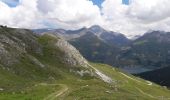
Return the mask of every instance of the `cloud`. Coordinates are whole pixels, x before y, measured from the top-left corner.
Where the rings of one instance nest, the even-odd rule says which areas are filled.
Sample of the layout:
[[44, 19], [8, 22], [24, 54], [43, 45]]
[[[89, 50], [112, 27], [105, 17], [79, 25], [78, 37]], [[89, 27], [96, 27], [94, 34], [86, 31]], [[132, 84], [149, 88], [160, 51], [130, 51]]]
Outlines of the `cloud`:
[[170, 11], [169, 13], [170, 6], [169, 8], [170, 2], [169, 0], [148, 0], [150, 1], [142, 0], [132, 0], [132, 2], [130, 6], [129, 13], [130, 16], [131, 14], [131, 17], [135, 17], [140, 20], [146, 22], [150, 22], [154, 21], [153, 22], [162, 20], [170, 16]]
[[[12, 8], [8, 6], [4, 3], [0, 1], [0, 24], [5, 24], [9, 26], [16, 27], [36, 28], [42, 27], [46, 27], [51, 26], [49, 27], [64, 28], [70, 28], [68, 29], [75, 28], [79, 28], [85, 26], [90, 26], [94, 24], [101, 24], [102, 18], [100, 14], [100, 10], [97, 5], [93, 5], [92, 1], [84, 0], [28, 0], [20, 0], [20, 2], [18, 6], [14, 8]], [[53, 25], [48, 25], [51, 23]]]
[[26, 28], [41, 27], [44, 25], [40, 24], [39, 23], [40, 19], [41, 21], [41, 15], [37, 12], [39, 12], [37, 9], [36, 5], [37, 5], [35, 1], [37, 0], [22, 0], [24, 1], [20, 1], [20, 4], [16, 7], [12, 7], [14, 8], [9, 7], [9, 6], [2, 2], [0, 2], [0, 24], [5, 25], [7, 25], [11, 27], [17, 27]]
[[121, 32], [130, 37], [131, 36], [142, 34], [148, 31], [149, 30], [159, 30], [170, 31], [169, 27], [170, 19], [170, 11], [169, 13], [170, 5], [170, 1], [168, 0], [130, 0], [130, 5], [123, 5], [121, 2], [121, 0], [105, 0], [105, 1], [102, 6], [103, 6], [102, 12], [103, 12], [105, 20], [106, 23], [105, 28], [115, 31]]
[[[92, 1], [84, 0], [38, 0], [38, 7], [40, 11], [44, 14], [47, 19], [52, 20], [58, 23], [59, 23], [63, 24], [61, 26], [70, 28], [79, 27], [87, 26], [95, 24], [100, 24], [100, 23], [102, 19], [100, 13], [100, 8], [99, 10], [98, 6], [93, 5]], [[44, 7], [45, 5], [45, 9]]]
[[170, 0], [130, 0], [130, 4], [126, 5], [122, 4], [122, 0], [105, 0], [102, 4], [100, 8], [92, 3], [94, 2], [87, 0], [28, 0], [20, 0], [19, 4], [15, 7], [11, 7], [6, 4], [0, 0], [0, 24], [7, 25], [12, 27], [31, 28], [46, 28], [44, 27], [52, 28], [56, 28], [77, 29], [85, 26], [88, 27], [98, 24], [109, 30], [110, 30], [122, 33], [130, 37], [136, 35], [142, 34], [150, 30], [159, 30], [170, 31], [170, 11], [169, 13], [170, 5]]

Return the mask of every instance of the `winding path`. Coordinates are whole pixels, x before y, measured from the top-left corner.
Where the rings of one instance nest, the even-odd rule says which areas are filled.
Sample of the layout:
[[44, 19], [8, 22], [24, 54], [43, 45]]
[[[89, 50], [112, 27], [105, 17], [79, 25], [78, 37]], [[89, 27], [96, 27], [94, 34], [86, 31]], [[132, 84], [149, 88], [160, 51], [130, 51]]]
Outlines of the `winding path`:
[[151, 98], [158, 99], [157, 97], [153, 96], [150, 94], [146, 93], [140, 89], [141, 88], [136, 87], [137, 90], [143, 94]]
[[60, 92], [56, 94], [58, 95], [55, 96], [55, 98], [58, 97], [63, 94], [67, 91], [68, 91], [68, 87], [64, 85], [62, 86], [64, 86], [63, 89], [59, 91]]
[[48, 95], [48, 96], [43, 99], [46, 100], [56, 100], [56, 98], [62, 95], [67, 91], [68, 91], [68, 87], [66, 85], [62, 84], [50, 84], [42, 83], [39, 85], [49, 85], [50, 86], [51, 85], [56, 86], [54, 85], [58, 85], [62, 87], [62, 89], [53, 93]]
[[[135, 79], [121, 72], [118, 72], [124, 76], [132, 80], [139, 82], [139, 83], [144, 83], [144, 82], [139, 81], [140, 80]], [[147, 85], [150, 85], [151, 86], [152, 85], [152, 82], [149, 81], [146, 81], [147, 82]], [[145, 84], [146, 84], [146, 83]]]

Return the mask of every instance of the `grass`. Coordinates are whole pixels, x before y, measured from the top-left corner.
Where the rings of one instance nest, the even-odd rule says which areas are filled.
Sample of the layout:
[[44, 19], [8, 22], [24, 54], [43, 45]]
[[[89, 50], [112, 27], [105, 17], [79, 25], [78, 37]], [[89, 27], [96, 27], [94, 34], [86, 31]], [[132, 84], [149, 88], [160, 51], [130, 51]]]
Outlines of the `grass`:
[[[110, 84], [106, 83], [99, 79], [95, 77], [84, 76], [82, 77], [75, 73], [70, 73], [70, 68], [76, 71], [82, 68], [74, 68], [69, 65], [62, 62], [64, 55], [60, 49], [55, 46], [58, 38], [49, 35], [45, 35], [40, 37], [34, 37], [37, 42], [42, 50], [41, 53], [36, 53], [29, 49], [28, 51], [18, 58], [19, 61], [20, 62], [12, 66], [7, 67], [3, 65], [0, 65], [0, 100], [41, 100], [45, 99], [54, 100], [58, 99], [65, 100], [123, 100], [156, 100], [159, 96], [163, 96], [165, 99], [170, 98], [170, 91], [156, 84], [150, 86], [146, 81], [128, 74], [126, 74], [127, 76], [123, 75], [121, 71], [110, 66], [102, 64], [91, 63], [91, 65], [98, 69], [103, 73], [112, 78], [114, 82]], [[31, 58], [32, 56], [44, 65], [43, 68], [35, 63]], [[31, 46], [33, 45], [28, 45]], [[35, 46], [31, 47], [32, 48]]]
[[36, 85], [31, 87], [27, 87], [24, 89], [18, 92], [6, 93], [1, 93], [0, 96], [0, 100], [41, 100], [48, 96], [50, 94], [58, 90], [58, 92], [61, 88], [61, 86], [57, 85], [44, 85], [38, 84]]
[[[163, 96], [167, 98], [169, 97], [169, 91], [155, 84], [152, 86], [147, 86], [145, 81], [141, 79], [136, 79], [141, 81], [141, 83], [139, 83], [135, 81], [129, 79], [120, 74], [118, 70], [112, 70], [114, 69], [109, 66], [100, 64], [93, 64], [96, 68], [100, 70], [104, 73], [111, 77], [114, 81], [115, 79], [115, 83], [111, 84], [108, 84], [98, 79], [94, 78], [83, 80], [84, 79], [73, 74], [63, 72], [62, 76], [65, 78], [51, 82], [54, 84], [62, 84], [66, 85], [69, 89], [67, 92], [60, 96], [58, 98], [66, 100], [71, 100], [75, 99], [80, 100], [111, 100], [109, 99], [114, 100], [120, 99], [125, 100], [135, 100], [136, 98], [139, 100], [155, 100], [155, 98], [152, 98], [144, 94], [143, 94], [138, 90], [135, 87], [139, 88], [146, 93], [147, 93], [156, 97], [161, 96]], [[0, 93], [0, 99], [7, 100], [15, 100], [14, 97], [17, 100], [21, 99], [22, 100], [41, 100], [51, 94], [61, 89], [60, 86], [52, 86], [48, 85], [44, 86], [42, 85], [38, 85], [37, 87], [33, 86], [29, 86], [25, 88], [27, 89], [21, 89], [15, 93], [11, 92]], [[34, 84], [39, 84], [40, 83], [36, 83]], [[51, 83], [46, 83], [49, 84]]]
[[[130, 93], [129, 96], [133, 94], [135, 94], [133, 95], [137, 97], [139, 96], [141, 100], [141, 97], [148, 97], [144, 99], [149, 99], [149, 100], [162, 97], [163, 96], [165, 98], [170, 98], [170, 91], [158, 85], [153, 83], [152, 85], [148, 85], [148, 82], [147, 84], [146, 80], [141, 79], [128, 74], [125, 74], [132, 78], [135, 80], [130, 79], [126, 77], [119, 73], [123, 73], [117, 69], [115, 69], [110, 66], [102, 64], [93, 64], [96, 68], [102, 71], [109, 76], [112, 77], [113, 80], [115, 80], [117, 87], [121, 90], [122, 90], [126, 91], [125, 95], [126, 94], [129, 93]], [[153, 98], [145, 94], [153, 95], [152, 96], [154, 97], [156, 98]], [[122, 91], [121, 94], [124, 94], [124, 92]], [[145, 93], [141, 93], [142, 90]], [[140, 92], [139, 90], [140, 88]]]

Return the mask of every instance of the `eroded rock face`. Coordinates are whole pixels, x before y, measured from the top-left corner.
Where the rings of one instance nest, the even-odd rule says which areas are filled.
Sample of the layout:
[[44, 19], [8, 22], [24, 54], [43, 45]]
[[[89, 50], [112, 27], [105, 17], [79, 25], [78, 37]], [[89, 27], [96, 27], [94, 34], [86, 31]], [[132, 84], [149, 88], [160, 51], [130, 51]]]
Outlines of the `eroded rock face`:
[[4, 65], [5, 66], [11, 66], [18, 63], [20, 58], [21, 58], [23, 54], [27, 54], [27, 52], [30, 52], [41, 53], [41, 47], [36, 40], [36, 36], [34, 36], [34, 35], [31, 31], [23, 29], [4, 28], [2, 28], [4, 27], [0, 28], [0, 64]]
[[65, 57], [64, 58], [65, 62], [73, 66], [77, 66], [88, 67], [88, 62], [87, 61], [80, 53], [76, 48], [71, 45], [66, 41], [65, 40], [60, 38], [56, 44], [56, 46], [60, 49], [65, 53]]
[[[81, 76], [85, 76], [83, 75], [88, 74], [92, 76], [96, 76], [102, 80], [107, 83], [112, 83], [113, 81], [112, 79], [98, 70], [93, 67], [93, 66], [89, 64], [87, 60], [83, 57], [77, 49], [71, 45], [66, 41], [65, 40], [60, 38], [56, 44], [56, 46], [62, 50], [63, 52], [64, 50], [65, 55], [64, 59], [66, 63], [67, 63], [73, 66], [80, 66], [86, 68], [79, 71], [76, 71], [76, 74], [77, 73]], [[71, 70], [71, 72], [75, 72], [74, 70]]]
[[13, 65], [13, 64], [18, 62], [17, 58], [21, 55], [21, 54], [26, 52], [24, 48], [20, 47], [17, 43], [10, 39], [6, 36], [1, 34], [0, 37], [0, 56], [1, 54], [0, 59], [0, 63], [7, 66]]
[[0, 63], [2, 64], [9, 65], [15, 62], [14, 59], [11, 58], [11, 55], [9, 55], [8, 51], [5, 50], [4, 45], [0, 43]]
[[15, 29], [13, 32], [15, 33], [15, 37], [18, 38], [19, 41], [17, 42], [18, 44], [23, 43], [25, 44], [25, 47], [26, 51], [33, 52], [38, 54], [42, 54], [42, 48], [40, 44], [39, 44], [37, 40], [37, 36], [36, 35], [31, 32], [33, 31], [22, 29]]

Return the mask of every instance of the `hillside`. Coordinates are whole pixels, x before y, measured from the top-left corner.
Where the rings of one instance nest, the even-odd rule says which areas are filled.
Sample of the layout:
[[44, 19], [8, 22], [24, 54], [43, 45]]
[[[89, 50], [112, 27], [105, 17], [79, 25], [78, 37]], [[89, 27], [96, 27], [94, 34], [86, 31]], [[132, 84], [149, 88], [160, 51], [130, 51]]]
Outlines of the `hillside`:
[[128, 50], [124, 50], [120, 55], [119, 60], [118, 60], [120, 64], [121, 65], [123, 66], [128, 65], [133, 67], [134, 66], [146, 67], [151, 68], [155, 68], [168, 67], [170, 64], [169, 60], [170, 58], [170, 51], [169, 53], [170, 47], [169, 48], [170, 43], [170, 39], [169, 41], [170, 35], [168, 32], [154, 31], [153, 32], [147, 33], [143, 35], [143, 36], [132, 42], [129, 49]]
[[29, 30], [23, 29], [17, 29], [4, 27], [0, 27], [0, 91], [0, 100], [59, 100], [57, 99], [72, 100], [74, 99], [79, 100], [121, 100], [158, 100], [162, 98], [166, 99], [170, 99], [170, 91], [167, 89], [155, 84], [124, 73], [107, 65], [94, 63], [90, 63], [85, 59], [81, 55], [75, 48], [63, 39], [49, 34], [45, 34], [41, 36], [36, 35]]
[[162, 68], [152, 71], [141, 73], [136, 75], [139, 76], [140, 76], [140, 77], [154, 82], [163, 86], [165, 86], [170, 87], [170, 79], [169, 81], [170, 77], [170, 67], [164, 67], [166, 68]]
[[[169, 61], [170, 57], [170, 46], [169, 48], [170, 42], [170, 35], [168, 32], [155, 31], [148, 33], [147, 33], [135, 40], [128, 42], [126, 40], [127, 44], [122, 45], [118, 45], [118, 43], [116, 42], [122, 43], [119, 41], [124, 41], [122, 40], [118, 41], [119, 39], [118, 37], [114, 37], [117, 38], [117, 41], [113, 41], [110, 43], [105, 41], [101, 41], [101, 39], [96, 36], [96, 38], [91, 32], [91, 35], [84, 35], [78, 38], [70, 40], [69, 42], [77, 48], [82, 54], [85, 58], [91, 61], [99, 62], [104, 63], [121, 68], [131, 73], [139, 73], [147, 71], [153, 70], [164, 67], [169, 67], [170, 63]], [[110, 34], [106, 34], [104, 35], [111, 38], [111, 40], [116, 40], [109, 35]], [[99, 33], [102, 31], [96, 31]], [[98, 39], [98, 42], [94, 41]], [[95, 44], [97, 45], [92, 45]]]
[[113, 62], [117, 59], [116, 57], [120, 52], [122, 47], [129, 45], [131, 41], [124, 36], [123, 34], [105, 30], [105, 29], [97, 25], [95, 25], [89, 28], [83, 28], [76, 30], [55, 29], [51, 30], [46, 29], [42, 29], [32, 30], [36, 33], [40, 35], [40, 34], [44, 34], [47, 33], [62, 37], [78, 49], [84, 57], [88, 60], [93, 62], [104, 63], [111, 65], [112, 65], [116, 62]]
[[130, 73], [139, 73], [147, 71], [149, 71], [157, 69], [164, 67], [168, 67], [170, 65], [169, 61], [170, 57], [170, 49], [169, 44], [170, 46], [170, 39], [169, 41], [170, 36], [169, 32], [157, 31], [153, 31], [146, 33], [142, 36], [139, 37], [135, 40], [129, 40], [123, 35], [119, 33], [108, 31], [96, 25], [89, 28], [84, 28], [77, 30], [67, 30], [59, 29], [47, 31], [51, 34], [54, 34], [58, 36], [64, 37], [66, 39], [79, 50], [84, 57], [90, 61], [108, 64], [112, 66], [116, 66]]

